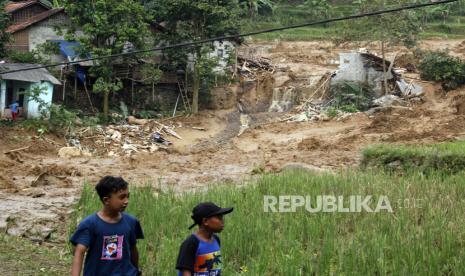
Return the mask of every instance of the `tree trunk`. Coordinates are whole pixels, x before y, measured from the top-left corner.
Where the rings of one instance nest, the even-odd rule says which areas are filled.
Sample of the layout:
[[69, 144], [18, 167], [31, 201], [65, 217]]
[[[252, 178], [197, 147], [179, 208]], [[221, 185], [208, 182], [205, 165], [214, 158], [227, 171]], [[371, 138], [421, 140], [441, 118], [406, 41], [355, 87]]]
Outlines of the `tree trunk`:
[[254, 7], [253, 0], [249, 0], [249, 17], [250, 19], [254, 19]]
[[381, 47], [383, 63], [383, 67], [384, 85], [384, 95], [387, 95], [388, 93], [388, 87], [387, 74], [385, 58], [385, 44], [384, 37], [381, 42]]
[[155, 82], [152, 82], [152, 103], [155, 103]]
[[109, 107], [109, 91], [105, 91], [103, 94], [104, 99], [103, 106], [103, 110], [104, 120], [107, 121], [108, 121]]

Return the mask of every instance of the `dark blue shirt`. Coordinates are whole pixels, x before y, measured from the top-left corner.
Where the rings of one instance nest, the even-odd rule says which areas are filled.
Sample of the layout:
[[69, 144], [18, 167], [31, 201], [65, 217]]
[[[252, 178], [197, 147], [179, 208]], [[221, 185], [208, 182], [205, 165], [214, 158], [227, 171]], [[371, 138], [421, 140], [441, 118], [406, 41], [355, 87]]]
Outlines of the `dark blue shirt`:
[[122, 213], [122, 217], [118, 223], [109, 223], [104, 221], [95, 213], [84, 219], [79, 225], [76, 231], [69, 240], [75, 245], [82, 244], [88, 248], [84, 265], [84, 276], [132, 276], [137, 275], [138, 271], [131, 261], [131, 248], [136, 245], [136, 240], [145, 238], [139, 222], [135, 217]]

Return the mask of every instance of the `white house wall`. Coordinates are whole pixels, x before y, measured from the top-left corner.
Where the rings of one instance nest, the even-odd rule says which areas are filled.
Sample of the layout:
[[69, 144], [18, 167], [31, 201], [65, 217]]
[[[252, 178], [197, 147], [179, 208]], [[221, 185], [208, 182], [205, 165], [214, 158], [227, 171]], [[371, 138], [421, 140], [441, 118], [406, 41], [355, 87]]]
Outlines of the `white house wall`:
[[0, 117], [1, 117], [5, 116], [4, 111], [5, 113], [6, 103], [6, 81], [2, 80], [0, 83]]
[[[62, 34], [61, 36], [56, 34], [55, 29], [52, 27], [36, 25], [37, 26], [32, 26], [29, 32], [29, 47], [30, 51], [36, 50], [38, 46], [50, 40], [64, 40], [64, 36]], [[61, 55], [52, 55], [52, 62], [63, 62], [67, 61], [65, 57]]]
[[[48, 105], [52, 104], [53, 90], [53, 84], [52, 84], [48, 82], [45, 82], [41, 83], [35, 83], [31, 84], [30, 89], [32, 90], [36, 87], [42, 87], [43, 89], [43, 93], [40, 93], [39, 97], [42, 101]], [[39, 102], [33, 100], [27, 99], [27, 117], [30, 118], [39, 118], [41, 115], [40, 111]]]
[[[363, 56], [359, 53], [355, 52], [349, 53], [340, 53], [340, 65], [336, 75], [333, 79], [331, 83], [346, 82], [357, 82], [368, 83], [373, 86], [374, 92], [378, 95], [382, 95], [382, 89], [384, 78], [383, 72], [380, 72], [369, 66], [365, 66], [365, 60]], [[390, 79], [394, 76], [389, 72], [386, 77]]]
[[[225, 71], [228, 65], [228, 61], [230, 58], [235, 48], [235, 46], [232, 42], [228, 41], [219, 42], [218, 40], [213, 43], [214, 48], [212, 52], [208, 54], [208, 58], [218, 58], [218, 64], [214, 69], [213, 67], [213, 72], [220, 74], [225, 74]], [[188, 54], [188, 69], [193, 71], [194, 67], [195, 54]]]
[[340, 65], [336, 75], [333, 79], [333, 82], [342, 82], [346, 81], [357, 82], [363, 82], [367, 81], [367, 71], [365, 67], [364, 69], [364, 64], [362, 56], [358, 53], [340, 53]]
[[[36, 50], [38, 46], [48, 41], [53, 40], [65, 40], [64, 37], [65, 36], [67, 29], [63, 27], [70, 23], [68, 18], [62, 13], [61, 13], [30, 27], [29, 32], [29, 51]], [[65, 62], [68, 60], [60, 54], [57, 55], [51, 55], [52, 62]], [[56, 25], [62, 28], [62, 35], [58, 34]]]

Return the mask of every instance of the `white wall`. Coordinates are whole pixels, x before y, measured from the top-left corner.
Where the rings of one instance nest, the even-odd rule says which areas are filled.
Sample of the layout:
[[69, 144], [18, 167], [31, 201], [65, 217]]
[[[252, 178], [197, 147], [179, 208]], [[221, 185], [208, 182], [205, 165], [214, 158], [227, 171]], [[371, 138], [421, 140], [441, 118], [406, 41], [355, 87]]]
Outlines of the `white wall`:
[[[365, 67], [365, 60], [361, 54], [357, 52], [353, 52], [349, 53], [340, 53], [340, 65], [336, 75], [333, 79], [331, 83], [346, 82], [344, 81], [354, 82], [358, 82], [367, 83], [373, 85], [373, 89], [378, 96], [382, 95], [383, 84], [384, 78], [383, 73], [376, 70], [371, 67]], [[390, 79], [394, 76], [389, 72], [386, 78]]]
[[5, 116], [4, 111], [5, 113], [6, 103], [6, 81], [2, 80], [0, 83], [0, 117], [1, 117]]
[[363, 58], [359, 53], [340, 53], [340, 65], [336, 75], [333, 79], [334, 82], [345, 81], [362, 82], [367, 81], [367, 71], [364, 67]]
[[[64, 36], [56, 34], [55, 29], [52, 27], [46, 26], [37, 25], [30, 27], [29, 34], [29, 47], [30, 51], [36, 50], [38, 46], [50, 40], [64, 40]], [[63, 55], [59, 54], [60, 55], [51, 55], [51, 62], [66, 62], [67, 60]]]
[[[234, 51], [235, 46], [232, 42], [228, 41], [218, 42], [220, 41], [215, 41], [213, 45], [214, 47], [213, 51], [207, 56], [210, 58], [218, 58], [218, 65], [212, 71], [218, 74], [226, 74], [226, 69], [228, 65], [228, 61]], [[188, 69], [193, 71], [194, 67], [194, 63], [195, 55], [190, 53], [188, 56]]]
[[[39, 98], [47, 104], [49, 105], [52, 103], [53, 91], [54, 85], [48, 82], [43, 82], [41, 83], [34, 83], [30, 85], [30, 89], [32, 90], [36, 87], [42, 87], [44, 92], [40, 94]], [[38, 118], [41, 116], [39, 107], [39, 103], [31, 99], [27, 98], [26, 97], [27, 103], [27, 118]]]

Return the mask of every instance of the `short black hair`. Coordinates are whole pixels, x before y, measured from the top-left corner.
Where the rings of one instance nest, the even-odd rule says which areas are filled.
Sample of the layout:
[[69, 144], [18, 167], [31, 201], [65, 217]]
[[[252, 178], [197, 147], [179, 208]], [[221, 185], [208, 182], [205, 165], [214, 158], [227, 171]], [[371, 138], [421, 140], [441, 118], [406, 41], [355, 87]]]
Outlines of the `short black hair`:
[[98, 183], [95, 188], [101, 200], [103, 201], [103, 198], [111, 196], [111, 194], [128, 188], [128, 184], [122, 177], [104, 176]]

